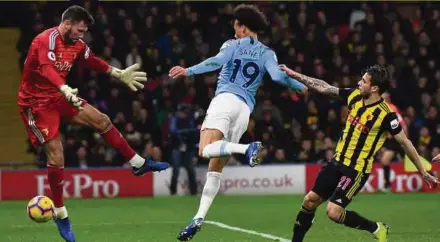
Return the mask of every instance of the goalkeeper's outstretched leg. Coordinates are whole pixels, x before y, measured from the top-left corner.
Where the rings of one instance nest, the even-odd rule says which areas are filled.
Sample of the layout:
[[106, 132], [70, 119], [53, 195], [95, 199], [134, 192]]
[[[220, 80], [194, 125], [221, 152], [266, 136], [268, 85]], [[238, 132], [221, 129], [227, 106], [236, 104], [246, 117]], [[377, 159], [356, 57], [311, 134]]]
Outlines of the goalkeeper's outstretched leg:
[[108, 116], [99, 111], [89, 104], [85, 104], [82, 109], [71, 119], [75, 123], [85, 125], [97, 130], [102, 136], [107, 144], [116, 150], [120, 152], [125, 159], [126, 162], [129, 162], [132, 167], [133, 174], [139, 176], [151, 171], [161, 171], [168, 168], [169, 164], [167, 163], [145, 159], [140, 156], [130, 147], [128, 143], [116, 128], [111, 122]]

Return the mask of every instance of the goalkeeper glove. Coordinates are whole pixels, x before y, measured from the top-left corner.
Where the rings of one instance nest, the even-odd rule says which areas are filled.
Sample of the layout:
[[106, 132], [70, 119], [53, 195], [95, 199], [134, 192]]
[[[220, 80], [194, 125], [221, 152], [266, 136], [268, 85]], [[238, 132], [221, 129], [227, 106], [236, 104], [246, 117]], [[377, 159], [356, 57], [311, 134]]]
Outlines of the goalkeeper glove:
[[60, 90], [65, 97], [72, 105], [80, 110], [82, 110], [81, 103], [82, 105], [82, 100], [77, 96], [78, 92], [78, 90], [77, 88], [73, 89], [69, 86], [67, 85], [62, 85], [60, 88]]
[[147, 80], [147, 75], [145, 72], [139, 71], [135, 71], [141, 67], [137, 63], [123, 70], [120, 70], [114, 67], [113, 66], [110, 75], [111, 76], [118, 79], [127, 85], [131, 90], [136, 91], [140, 89], [144, 88], [144, 86], [141, 82], [146, 82]]

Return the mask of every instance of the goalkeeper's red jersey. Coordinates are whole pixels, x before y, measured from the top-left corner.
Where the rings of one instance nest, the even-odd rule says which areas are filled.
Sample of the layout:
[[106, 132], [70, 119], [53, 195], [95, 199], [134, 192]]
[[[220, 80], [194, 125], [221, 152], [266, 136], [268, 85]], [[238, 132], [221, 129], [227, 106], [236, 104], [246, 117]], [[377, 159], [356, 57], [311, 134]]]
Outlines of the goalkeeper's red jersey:
[[72, 44], [65, 44], [57, 26], [44, 31], [34, 38], [31, 44], [24, 66], [20, 82], [18, 94], [18, 104], [21, 112], [30, 107], [34, 110], [50, 108], [51, 104], [55, 103], [59, 98], [63, 98], [62, 94], [59, 90], [60, 86], [66, 84], [66, 77], [69, 73], [72, 67], [77, 61], [85, 64], [90, 68], [98, 72], [103, 73], [109, 70], [109, 65], [105, 62], [94, 55], [85, 42], [79, 40]]

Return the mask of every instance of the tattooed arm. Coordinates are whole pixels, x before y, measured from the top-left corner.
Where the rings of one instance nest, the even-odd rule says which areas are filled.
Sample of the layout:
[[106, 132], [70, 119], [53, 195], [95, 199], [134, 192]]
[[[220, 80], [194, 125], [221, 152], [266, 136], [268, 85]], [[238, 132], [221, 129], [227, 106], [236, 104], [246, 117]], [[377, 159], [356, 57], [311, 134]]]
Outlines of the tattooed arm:
[[339, 94], [339, 88], [330, 85], [324, 81], [316, 78], [309, 77], [305, 75], [301, 75], [299, 79], [300, 83], [301, 82], [309, 88], [317, 91], [323, 94], [325, 94], [331, 96], [338, 96]]
[[311, 89], [326, 95], [333, 96], [335, 97], [339, 95], [339, 88], [333, 86], [322, 80], [315, 78], [310, 77], [300, 73], [294, 71], [284, 65], [280, 65], [281, 69], [286, 72], [287, 75], [292, 78], [296, 79], [301, 82], [306, 86]]

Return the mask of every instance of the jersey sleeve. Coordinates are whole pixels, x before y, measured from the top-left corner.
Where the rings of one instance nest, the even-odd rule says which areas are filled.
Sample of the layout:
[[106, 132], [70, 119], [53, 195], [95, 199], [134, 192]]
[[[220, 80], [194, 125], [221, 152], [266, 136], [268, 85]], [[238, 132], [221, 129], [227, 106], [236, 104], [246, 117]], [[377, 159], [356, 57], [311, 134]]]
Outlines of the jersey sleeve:
[[187, 68], [186, 70], [189, 76], [213, 71], [218, 69], [232, 58], [233, 54], [237, 47], [237, 44], [233, 41], [229, 40], [224, 43], [221, 47], [219, 52], [216, 56], [212, 57], [211, 57], [200, 63], [191, 67]]
[[340, 98], [344, 100], [348, 100], [348, 98], [353, 91], [355, 89], [349, 88], [339, 88], [339, 94], [338, 94]]
[[110, 70], [110, 65], [103, 60], [94, 55], [94, 54], [87, 44], [84, 43], [84, 47], [82, 52], [80, 56], [80, 62], [84, 64], [91, 69], [99, 73], [106, 73]]
[[271, 51], [267, 51], [264, 55], [264, 65], [266, 69], [271, 77], [272, 80], [282, 85], [287, 86], [288, 86], [293, 89], [298, 90], [304, 90], [305, 86], [301, 83], [295, 79], [291, 78], [284, 72], [280, 69], [278, 62], [277, 57], [274, 51], [270, 50]]
[[276, 82], [282, 82], [283, 85], [284, 83], [284, 78], [285, 80], [287, 75], [279, 68], [277, 57], [274, 51], [267, 51], [264, 55], [264, 65], [266, 69], [271, 77], [272, 80]]
[[44, 77], [50, 82], [56, 86], [59, 87], [65, 84], [65, 80], [59, 74], [55, 67], [56, 57], [54, 50], [55, 44], [55, 38], [51, 38], [42, 36], [34, 39], [35, 43], [33, 45], [37, 49], [35, 49], [40, 71], [40, 74]]
[[49, 64], [54, 65], [56, 60], [56, 56], [54, 50], [55, 44], [55, 40], [56, 39], [43, 36], [40, 36], [34, 40], [35, 44], [36, 45], [32, 45], [35, 46], [37, 53], [37, 57], [39, 65], [45, 65]]
[[382, 124], [383, 128], [393, 135], [396, 135], [402, 131], [402, 126], [401, 126], [397, 116], [396, 113], [392, 112], [389, 112], [384, 119]]

